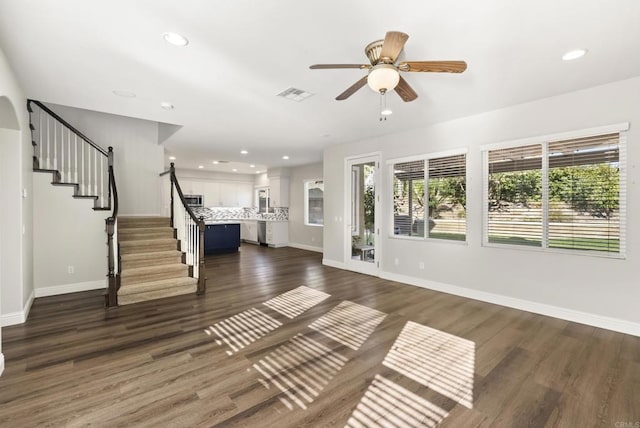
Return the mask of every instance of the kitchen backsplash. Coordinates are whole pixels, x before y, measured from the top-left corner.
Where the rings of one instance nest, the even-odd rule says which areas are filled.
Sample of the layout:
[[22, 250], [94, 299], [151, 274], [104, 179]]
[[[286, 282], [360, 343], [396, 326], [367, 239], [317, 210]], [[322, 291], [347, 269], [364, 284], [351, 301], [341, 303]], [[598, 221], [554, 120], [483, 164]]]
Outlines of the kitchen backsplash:
[[204, 217], [205, 221], [210, 220], [231, 220], [256, 219], [287, 221], [289, 213], [288, 207], [274, 207], [272, 213], [258, 213], [256, 208], [218, 207], [192, 207], [193, 212], [199, 217]]

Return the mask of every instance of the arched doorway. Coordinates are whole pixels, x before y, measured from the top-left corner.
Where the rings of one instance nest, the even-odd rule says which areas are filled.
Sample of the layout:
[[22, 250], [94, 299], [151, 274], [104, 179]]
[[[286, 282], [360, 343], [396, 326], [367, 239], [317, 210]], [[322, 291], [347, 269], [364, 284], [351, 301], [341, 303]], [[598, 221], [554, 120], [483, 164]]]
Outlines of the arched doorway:
[[[3, 207], [0, 211], [0, 314], [4, 315], [6, 311], [4, 307], [8, 298], [17, 293], [21, 295], [21, 235], [22, 231], [21, 220], [21, 198], [20, 179], [22, 162], [20, 153], [21, 139], [20, 127], [16, 110], [10, 100], [5, 96], [0, 96], [0, 200]], [[4, 365], [4, 361], [0, 361], [0, 370]], [[0, 346], [0, 359], [3, 360]]]

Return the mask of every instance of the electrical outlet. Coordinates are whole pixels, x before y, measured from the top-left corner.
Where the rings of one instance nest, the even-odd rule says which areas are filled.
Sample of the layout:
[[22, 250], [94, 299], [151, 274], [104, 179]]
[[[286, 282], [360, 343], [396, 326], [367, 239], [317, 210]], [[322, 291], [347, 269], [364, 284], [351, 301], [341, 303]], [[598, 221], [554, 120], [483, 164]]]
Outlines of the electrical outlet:
[[394, 263], [397, 267], [399, 264], [399, 259], [397, 258], [395, 258]]
[[425, 266], [424, 262], [419, 262], [419, 269], [423, 270], [425, 267]]
[[73, 265], [69, 265], [68, 268], [68, 274], [74, 274], [74, 267]]
[[314, 242], [315, 242], [315, 237], [311, 237], [311, 241]]

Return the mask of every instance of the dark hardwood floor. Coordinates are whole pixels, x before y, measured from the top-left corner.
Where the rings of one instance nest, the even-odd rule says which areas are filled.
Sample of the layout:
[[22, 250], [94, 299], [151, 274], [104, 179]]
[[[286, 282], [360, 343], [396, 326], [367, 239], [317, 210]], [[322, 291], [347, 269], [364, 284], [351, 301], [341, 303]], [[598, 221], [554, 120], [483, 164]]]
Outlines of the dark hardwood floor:
[[273, 249], [243, 244], [238, 254], [207, 256], [208, 288], [206, 296], [188, 295], [104, 310], [102, 292], [96, 291], [36, 299], [26, 324], [1, 329], [6, 368], [0, 380], [0, 427], [58, 426], [217, 426], [290, 427], [306, 426], [391, 427], [435, 426], [458, 427], [640, 427], [640, 338], [321, 266], [321, 254], [290, 248]]

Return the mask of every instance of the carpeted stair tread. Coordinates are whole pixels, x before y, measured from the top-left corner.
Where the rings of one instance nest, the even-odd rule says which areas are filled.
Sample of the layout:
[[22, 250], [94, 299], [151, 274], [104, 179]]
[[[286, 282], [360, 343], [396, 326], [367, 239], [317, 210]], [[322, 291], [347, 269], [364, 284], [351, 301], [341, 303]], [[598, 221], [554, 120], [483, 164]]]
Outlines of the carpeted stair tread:
[[141, 240], [129, 241], [119, 241], [121, 254], [143, 253], [162, 252], [166, 251], [177, 250], [177, 240], [172, 238], [164, 238], [160, 239]]
[[152, 266], [148, 266], [123, 270], [121, 274], [121, 284], [126, 285], [163, 279], [186, 277], [189, 273], [189, 266], [181, 263], [175, 263], [173, 264], [167, 264]]
[[187, 294], [195, 294], [197, 287], [197, 283], [192, 285], [178, 286], [160, 290], [119, 296], [119, 305], [125, 305], [132, 304], [141, 302]]
[[140, 228], [163, 227], [170, 227], [170, 218], [166, 217], [122, 217], [121, 215], [118, 219], [118, 224], [119, 228]]
[[147, 260], [151, 259], [168, 257], [177, 256], [181, 257], [182, 253], [177, 250], [170, 250], [168, 251], [162, 251], [146, 253], [141, 253], [125, 254], [121, 256], [121, 261], [132, 261]]
[[119, 296], [143, 293], [163, 290], [175, 287], [180, 287], [184, 286], [197, 285], [198, 280], [196, 278], [188, 277], [182, 277], [178, 278], [172, 278], [138, 283], [134, 284], [123, 284], [118, 292]]
[[160, 230], [156, 231], [140, 233], [124, 233], [126, 231], [149, 230], [147, 229], [123, 229], [119, 230], [118, 235], [120, 242], [127, 242], [140, 240], [161, 239], [174, 239], [174, 233], [173, 229], [169, 228], [162, 228], [165, 230]]

